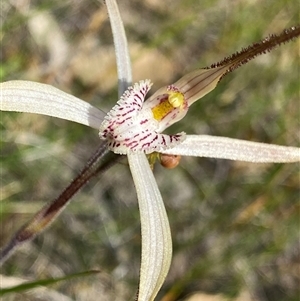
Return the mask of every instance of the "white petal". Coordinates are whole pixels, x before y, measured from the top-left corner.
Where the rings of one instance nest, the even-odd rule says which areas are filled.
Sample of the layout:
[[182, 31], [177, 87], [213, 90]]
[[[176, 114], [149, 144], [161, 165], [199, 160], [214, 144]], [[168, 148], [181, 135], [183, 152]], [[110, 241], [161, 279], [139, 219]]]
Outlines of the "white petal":
[[98, 130], [106, 114], [88, 103], [49, 85], [27, 81], [9, 81], [0, 84], [1, 97], [0, 110], [7, 111], [24, 112], [42, 114], [60, 118], [72, 121], [89, 126]]
[[155, 179], [148, 162], [144, 154], [129, 154], [128, 158], [133, 179], [136, 187], [139, 204], [141, 218], [142, 238], [142, 249], [141, 270], [138, 301], [150, 301], [154, 299], [162, 285], [168, 272], [170, 266], [172, 254], [172, 243], [170, 229], [168, 219], [162, 198]]
[[206, 157], [215, 158], [235, 160], [258, 163], [267, 163], [271, 162], [276, 163], [300, 162], [300, 148], [262, 143], [248, 141], [223, 137], [200, 135], [188, 135], [185, 140], [181, 144], [161, 152], [167, 154], [190, 156]]

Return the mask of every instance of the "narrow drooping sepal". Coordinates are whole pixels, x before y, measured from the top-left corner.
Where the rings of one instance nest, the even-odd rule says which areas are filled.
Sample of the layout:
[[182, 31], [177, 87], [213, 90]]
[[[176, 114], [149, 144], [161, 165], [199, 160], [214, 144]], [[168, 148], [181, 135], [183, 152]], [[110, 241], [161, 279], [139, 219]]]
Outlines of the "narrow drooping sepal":
[[170, 267], [172, 255], [172, 242], [170, 228], [164, 204], [155, 179], [145, 155], [143, 154], [128, 154], [128, 158], [131, 171], [136, 188], [138, 198], [141, 221], [142, 241], [142, 252], [140, 278], [138, 301], [153, 301], [164, 282]]
[[150, 89], [152, 84], [151, 84], [150, 80], [143, 80], [129, 88], [122, 96], [118, 102], [107, 115], [100, 127], [99, 132], [100, 138], [107, 139], [109, 148], [114, 152], [118, 154], [127, 154], [133, 152], [138, 152], [151, 153], [155, 151], [159, 152], [174, 146], [182, 142], [185, 138], [185, 133], [180, 133], [173, 135], [168, 135], [159, 133], [159, 129], [160, 121], [154, 118], [154, 115], [151, 107], [143, 107], [144, 100], [147, 93]]

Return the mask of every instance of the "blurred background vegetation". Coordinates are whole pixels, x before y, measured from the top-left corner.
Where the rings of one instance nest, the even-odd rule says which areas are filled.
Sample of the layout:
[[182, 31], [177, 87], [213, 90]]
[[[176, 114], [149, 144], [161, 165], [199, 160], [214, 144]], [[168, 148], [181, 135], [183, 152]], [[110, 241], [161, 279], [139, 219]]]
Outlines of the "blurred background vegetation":
[[[299, 300], [300, 262], [299, 235], [299, 164], [255, 164], [200, 158], [182, 158], [180, 166], [173, 170], [167, 170], [160, 166], [155, 166], [155, 174], [169, 215], [174, 245], [174, 255], [170, 272], [157, 300], [219, 300], [260, 301]], [[100, 274], [60, 283], [43, 292], [9, 295], [2, 300], [133, 300], [138, 286], [141, 241], [139, 215], [135, 192], [129, 169], [124, 162], [115, 166], [88, 184], [46, 232], [16, 252], [1, 269], [2, 282], [22, 279], [35, 280], [66, 275], [92, 269], [100, 269]], [[299, 23], [299, 1], [216, 0], [204, 1], [155, 0], [133, 1], [123, 0], [118, 4], [126, 28], [132, 60], [134, 81], [149, 78], [154, 82], [152, 93], [160, 86], [170, 84], [188, 72], [207, 66], [270, 34]], [[11, 0], [2, 2], [1, 59], [1, 81], [20, 79], [48, 83], [89, 102], [105, 111], [109, 110], [117, 100], [117, 76], [111, 30], [105, 6], [96, 0], [45, 0]], [[299, 39], [260, 57], [225, 77], [214, 91], [193, 105], [185, 119], [171, 128], [169, 132], [184, 131], [190, 134], [209, 134], [286, 145], [299, 146]], [[1, 246], [43, 205], [57, 196], [78, 172], [99, 144], [97, 131], [77, 124], [44, 116], [1, 112]]]

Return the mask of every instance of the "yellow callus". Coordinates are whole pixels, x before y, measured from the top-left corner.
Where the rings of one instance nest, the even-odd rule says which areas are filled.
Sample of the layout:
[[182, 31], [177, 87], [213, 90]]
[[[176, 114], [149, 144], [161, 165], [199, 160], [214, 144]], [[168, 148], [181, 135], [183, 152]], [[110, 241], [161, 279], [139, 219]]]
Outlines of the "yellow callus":
[[173, 92], [169, 94], [168, 101], [174, 108], [178, 108], [178, 107], [182, 108], [184, 103], [184, 95], [180, 92]]
[[184, 95], [180, 92], [170, 92], [166, 98], [166, 99], [162, 101], [152, 109], [153, 117], [158, 121], [160, 121], [175, 108], [182, 108], [184, 103]]

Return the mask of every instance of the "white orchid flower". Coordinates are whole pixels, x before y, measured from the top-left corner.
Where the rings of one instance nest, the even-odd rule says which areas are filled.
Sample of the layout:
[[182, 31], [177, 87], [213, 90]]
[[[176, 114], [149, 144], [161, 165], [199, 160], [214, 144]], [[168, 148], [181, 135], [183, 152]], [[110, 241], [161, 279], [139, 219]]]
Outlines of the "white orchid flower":
[[[60, 118], [83, 124], [98, 130], [100, 138], [106, 141], [109, 149], [118, 154], [126, 154], [135, 185], [139, 204], [142, 232], [142, 249], [141, 270], [138, 300], [150, 301], [154, 300], [166, 277], [171, 263], [172, 253], [172, 244], [170, 228], [166, 212], [161, 195], [145, 154], [156, 152], [169, 155], [195, 156], [238, 160], [258, 163], [269, 162], [300, 162], [300, 149], [296, 147], [273, 145], [229, 138], [203, 135], [190, 135], [183, 133], [169, 135], [162, 133], [166, 128], [184, 118], [192, 104], [215, 88], [221, 78], [240, 64], [246, 62], [249, 58], [238, 59], [234, 57], [230, 58], [211, 68], [199, 70], [189, 73], [173, 84], [160, 89], [147, 99], [146, 96], [151, 86], [150, 80], [141, 81], [126, 89], [131, 81], [131, 71], [126, 38], [115, 0], [106, 1], [113, 32], [116, 50], [120, 85], [119, 92], [122, 96], [118, 102], [107, 115], [100, 110], [77, 98], [48, 85], [25, 81], [9, 81], [1, 84], [1, 110], [42, 114]], [[40, 227], [41, 220], [37, 219], [24, 229], [33, 232]]]

